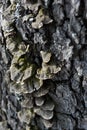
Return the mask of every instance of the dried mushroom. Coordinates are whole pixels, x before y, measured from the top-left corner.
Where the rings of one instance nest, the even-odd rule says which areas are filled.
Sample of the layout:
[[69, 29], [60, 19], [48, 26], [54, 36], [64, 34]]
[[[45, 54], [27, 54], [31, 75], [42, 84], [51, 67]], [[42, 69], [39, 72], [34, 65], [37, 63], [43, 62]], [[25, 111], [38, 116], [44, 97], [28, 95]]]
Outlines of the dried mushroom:
[[48, 17], [50, 16], [45, 15], [43, 11], [43, 9], [40, 9], [38, 13], [38, 14], [35, 19], [37, 20], [34, 22], [32, 22], [32, 27], [35, 29], [40, 29], [43, 25], [44, 24], [48, 24], [52, 22], [53, 20]]
[[37, 74], [36, 77], [43, 80], [50, 79], [54, 76], [54, 74], [58, 73], [61, 69], [62, 68], [55, 66], [57, 65], [48, 65], [44, 63], [42, 63], [42, 68], [37, 70]]
[[11, 80], [16, 81], [17, 83], [21, 83], [20, 82], [23, 76], [23, 73], [14, 66], [11, 66], [10, 68], [11, 76]]
[[26, 57], [21, 58], [21, 56], [22, 56], [26, 53], [26, 49], [24, 53], [21, 49], [20, 51], [17, 51], [19, 52], [14, 55], [10, 69], [11, 75], [11, 80], [15, 81], [17, 83], [21, 83], [25, 81], [25, 80], [29, 78], [34, 74], [35, 70], [35, 65], [34, 64], [30, 64], [30, 63], [25, 60], [27, 60]]
[[31, 130], [29, 126], [26, 126], [26, 130]]
[[36, 105], [38, 106], [42, 106], [44, 103], [44, 97], [36, 97], [35, 100]]
[[30, 126], [26, 126], [26, 130], [41, 130], [36, 126], [32, 125]]
[[43, 84], [43, 80], [36, 78], [34, 78], [33, 81], [34, 86], [35, 90], [39, 90]]
[[49, 86], [44, 87], [46, 86], [42, 86], [39, 90], [34, 92], [34, 97], [40, 97], [46, 95], [49, 91]]
[[52, 111], [54, 108], [55, 107], [53, 102], [51, 101], [47, 101], [40, 107], [44, 110], [47, 110]]
[[16, 45], [12, 38], [8, 38], [6, 39], [7, 43], [6, 46], [8, 50], [9, 48], [9, 50], [12, 54], [16, 53], [13, 51], [15, 51], [15, 47]]
[[40, 53], [42, 57], [42, 59], [44, 63], [48, 63], [50, 61], [51, 57], [51, 53], [43, 51], [40, 51]]
[[43, 122], [44, 125], [47, 129], [52, 127], [53, 124], [48, 120], [46, 120], [42, 118], [39, 119]]
[[34, 88], [32, 79], [30, 79], [27, 81], [28, 89], [29, 87], [28, 92], [29, 93], [33, 93], [35, 90], [35, 88]]
[[39, 108], [34, 108], [34, 112], [38, 115], [45, 119], [45, 120], [49, 120], [53, 118], [53, 111], [46, 111]]
[[22, 92], [21, 87], [21, 85], [20, 84], [10, 83], [10, 92], [19, 94], [20, 93]]
[[28, 92], [28, 94], [23, 94], [23, 98], [25, 99], [21, 100], [21, 104], [22, 108], [30, 108], [28, 109], [33, 108], [34, 104], [32, 94], [31, 96]]
[[26, 122], [24, 123], [29, 124], [32, 118], [33, 116], [34, 118], [34, 115], [31, 111], [30, 109], [23, 109], [22, 111], [18, 112], [18, 118], [19, 118], [21, 122]]
[[17, 0], [10, 0], [11, 4], [14, 4], [16, 1]]
[[24, 81], [29, 78], [33, 75], [35, 71], [35, 67], [34, 64], [29, 65], [24, 71], [24, 74], [22, 80], [23, 81]]
[[[25, 123], [26, 129], [26, 130], [37, 129], [39, 128], [28, 126], [32, 121], [33, 118], [34, 120], [35, 114], [33, 113], [36, 113], [41, 117], [44, 119], [42, 121], [45, 126], [46, 127], [51, 127], [51, 123], [45, 120], [51, 120], [53, 116], [53, 113], [54, 105], [47, 102], [46, 103], [45, 95], [47, 95], [51, 86], [45, 86], [44, 81], [44, 80], [52, 78], [53, 74], [57, 73], [57, 68], [53, 66], [46, 64], [50, 61], [51, 57], [51, 53], [50, 52], [40, 51], [41, 56], [43, 61], [42, 66], [42, 68], [36, 67], [37, 62], [36, 64], [32, 59], [31, 50], [35, 51], [33, 47], [33, 49], [29, 48], [32, 46], [26, 44], [26, 39], [28, 39], [27, 34], [30, 32], [26, 31], [25, 33], [26, 27], [29, 31], [33, 32], [32, 28], [36, 29], [40, 29], [44, 24], [48, 24], [52, 22], [53, 21], [48, 15], [44, 13], [44, 9], [42, 9], [42, 7], [41, 3], [37, 4], [33, 4], [32, 8], [31, 6], [32, 5], [28, 3], [26, 7], [25, 2], [24, 0], [24, 6], [23, 6], [19, 3], [16, 4], [17, 1], [12, 0], [10, 5], [8, 9], [4, 12], [4, 18], [2, 22], [2, 29], [6, 31], [4, 31], [4, 35], [6, 39], [6, 48], [9, 50], [13, 57], [12, 58], [10, 69], [10, 74], [11, 82], [9, 87], [10, 89], [10, 93], [14, 94], [15, 95], [17, 100], [20, 101], [21, 109], [21, 110], [17, 112], [18, 119], [19, 119], [22, 124]], [[32, 12], [26, 15], [25, 16], [26, 11], [24, 10], [27, 8]], [[42, 38], [42, 33], [40, 40], [41, 38], [40, 44], [41, 42], [46, 43], [46, 41], [44, 42], [44, 38]], [[16, 34], [15, 28], [16, 26], [17, 32]], [[11, 14], [12, 18], [9, 18]], [[14, 27], [14, 21], [16, 25]], [[48, 126], [45, 124], [48, 122]], [[23, 128], [17, 128], [20, 129], [25, 129]], [[29, 22], [28, 26], [26, 23], [28, 23]], [[41, 71], [40, 75], [39, 71]], [[23, 29], [20, 28], [23, 27]]]

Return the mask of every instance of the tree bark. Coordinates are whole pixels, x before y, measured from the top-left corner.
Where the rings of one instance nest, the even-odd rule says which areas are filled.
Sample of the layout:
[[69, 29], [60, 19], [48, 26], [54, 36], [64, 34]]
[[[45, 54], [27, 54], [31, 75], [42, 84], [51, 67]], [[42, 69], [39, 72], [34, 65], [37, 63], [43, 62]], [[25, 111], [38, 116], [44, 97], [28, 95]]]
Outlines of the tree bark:
[[87, 0], [20, 0], [0, 0], [0, 130], [87, 130], [87, 36], [86, 32], [87, 32]]

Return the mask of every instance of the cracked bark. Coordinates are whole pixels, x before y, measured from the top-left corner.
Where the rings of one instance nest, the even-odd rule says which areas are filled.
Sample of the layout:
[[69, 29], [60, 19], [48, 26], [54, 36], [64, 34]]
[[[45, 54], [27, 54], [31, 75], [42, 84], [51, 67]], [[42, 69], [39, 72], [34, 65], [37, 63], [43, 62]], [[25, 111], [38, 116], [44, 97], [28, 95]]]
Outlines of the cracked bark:
[[[16, 0], [14, 3], [14, 0], [0, 0], [0, 22], [1, 20], [0, 29], [0, 89], [0, 130], [43, 130], [87, 130], [87, 22], [87, 2], [80, 0], [46, 0], [48, 1], [43, 0], [39, 1], [40, 0], [34, 0], [32, 4], [32, 2], [27, 0], [22, 1]], [[33, 63], [36, 67], [35, 73], [37, 69], [42, 70], [43, 59], [40, 54], [40, 50], [41, 51], [51, 52], [52, 58], [49, 63], [45, 63], [45, 66], [51, 63], [62, 68], [58, 73], [53, 72], [54, 76], [51, 79], [47, 77], [48, 75], [42, 76], [44, 75], [36, 76], [40, 78], [44, 78], [45, 92], [41, 92], [44, 94], [43, 99], [41, 103], [51, 100], [55, 106], [54, 110], [54, 115], [52, 119], [52, 124], [51, 128], [46, 128], [40, 120], [45, 114], [41, 117], [37, 113], [32, 120], [30, 124], [27, 125], [28, 119], [24, 122], [20, 121], [22, 120], [17, 114], [23, 109], [21, 103], [23, 104], [29, 97], [32, 104], [33, 101], [33, 106], [32, 110], [37, 107], [35, 103], [35, 91], [34, 89], [39, 89], [37, 84], [35, 88], [34, 87], [36, 82], [35, 77], [31, 81], [34, 81], [32, 91], [34, 91], [34, 94], [30, 93], [29, 95], [30, 97], [26, 96], [23, 92], [21, 94], [10, 91], [14, 87], [12, 83], [16, 84], [16, 80], [21, 80], [19, 79], [15, 79], [14, 76], [17, 73], [13, 73], [14, 82], [11, 78], [10, 68], [12, 64], [13, 57], [18, 53], [20, 47], [19, 44], [23, 44], [23, 47], [30, 45], [30, 53], [25, 48], [26, 54], [22, 52], [23, 53], [22, 57], [25, 56], [29, 58], [29, 63]], [[38, 14], [40, 9], [44, 10], [46, 13], [43, 20], [43, 15]], [[4, 25], [4, 19], [8, 21], [7, 25]], [[56, 71], [50, 68], [53, 66], [49, 67], [49, 71]], [[49, 93], [46, 89], [46, 85], [48, 85]], [[36, 96], [41, 94], [40, 93], [36, 93]], [[11, 7], [12, 6], [15, 5], [11, 11]], [[10, 23], [13, 21], [10, 29]], [[23, 64], [23, 60], [22, 62], [19, 64]], [[22, 78], [24, 76], [24, 72], [23, 74]], [[48, 115], [45, 116], [48, 118]], [[24, 102], [21, 101], [24, 100]]]

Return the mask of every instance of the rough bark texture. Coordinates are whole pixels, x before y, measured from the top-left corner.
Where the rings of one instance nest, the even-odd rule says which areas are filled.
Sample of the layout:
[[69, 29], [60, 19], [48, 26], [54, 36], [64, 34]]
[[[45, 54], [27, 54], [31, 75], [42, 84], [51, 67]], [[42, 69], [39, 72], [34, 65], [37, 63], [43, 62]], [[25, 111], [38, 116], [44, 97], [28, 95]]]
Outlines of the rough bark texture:
[[87, 130], [87, 0], [0, 0], [0, 130]]

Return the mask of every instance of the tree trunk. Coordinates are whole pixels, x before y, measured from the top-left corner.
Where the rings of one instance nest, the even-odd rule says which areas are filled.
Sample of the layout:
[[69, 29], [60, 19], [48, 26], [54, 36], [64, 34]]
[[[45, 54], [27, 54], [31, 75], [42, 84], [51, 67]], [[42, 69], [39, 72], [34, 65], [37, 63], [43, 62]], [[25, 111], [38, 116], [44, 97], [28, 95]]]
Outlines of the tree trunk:
[[0, 130], [87, 130], [87, 33], [86, 35], [87, 29], [87, 0], [20, 0], [0, 0], [0, 64]]

